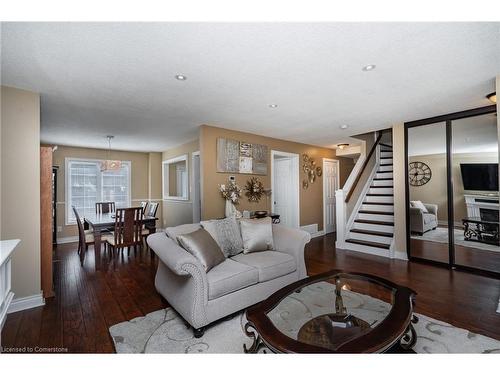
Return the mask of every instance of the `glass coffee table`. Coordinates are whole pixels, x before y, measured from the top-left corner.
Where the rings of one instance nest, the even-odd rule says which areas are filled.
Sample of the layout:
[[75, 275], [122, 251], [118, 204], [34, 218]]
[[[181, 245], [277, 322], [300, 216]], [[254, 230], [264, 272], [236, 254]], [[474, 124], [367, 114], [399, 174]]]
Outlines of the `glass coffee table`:
[[412, 314], [416, 292], [410, 289], [375, 276], [359, 273], [348, 273], [336, 270], [328, 272], [301, 280], [281, 289], [265, 300], [253, 306], [246, 311], [247, 322], [245, 326], [245, 333], [254, 340], [250, 347], [244, 346], [245, 353], [255, 353], [268, 350], [279, 353], [370, 353], [410, 351], [416, 342], [417, 337], [412, 324], [417, 322], [418, 318]]

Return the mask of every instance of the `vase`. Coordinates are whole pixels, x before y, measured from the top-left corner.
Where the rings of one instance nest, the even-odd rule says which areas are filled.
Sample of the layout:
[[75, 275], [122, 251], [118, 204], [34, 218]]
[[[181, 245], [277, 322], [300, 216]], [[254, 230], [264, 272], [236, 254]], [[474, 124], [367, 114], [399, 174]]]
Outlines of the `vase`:
[[240, 218], [242, 217], [242, 215], [236, 208], [234, 204], [233, 204], [231, 200], [226, 200], [225, 211], [225, 217], [227, 218], [231, 217]]

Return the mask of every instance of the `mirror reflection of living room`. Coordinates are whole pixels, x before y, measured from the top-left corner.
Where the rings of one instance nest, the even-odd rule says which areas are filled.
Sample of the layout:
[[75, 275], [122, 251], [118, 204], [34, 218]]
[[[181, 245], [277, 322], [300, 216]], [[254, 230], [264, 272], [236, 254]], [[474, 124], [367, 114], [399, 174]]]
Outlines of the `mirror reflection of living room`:
[[[457, 263], [466, 266], [472, 266], [487, 270], [492, 268], [500, 259], [500, 252], [498, 232], [499, 213], [498, 184], [498, 145], [495, 113], [478, 116], [462, 118], [450, 122], [448, 133], [448, 141], [449, 149], [447, 153], [447, 123], [443, 122], [408, 128], [409, 197], [410, 205], [411, 251], [414, 256], [441, 262], [448, 262], [450, 238], [453, 239], [454, 256]], [[447, 162], [451, 164], [450, 176], [451, 190], [448, 186]]]

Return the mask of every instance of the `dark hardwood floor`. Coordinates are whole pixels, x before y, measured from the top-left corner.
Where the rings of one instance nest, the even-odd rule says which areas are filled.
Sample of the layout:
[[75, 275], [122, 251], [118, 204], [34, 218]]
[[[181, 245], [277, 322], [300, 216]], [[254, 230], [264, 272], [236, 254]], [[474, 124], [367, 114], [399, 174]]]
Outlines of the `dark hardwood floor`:
[[[63, 348], [70, 352], [90, 352], [109, 353], [115, 351], [107, 328], [117, 323], [144, 315], [167, 306], [153, 288], [157, 257], [152, 261], [149, 253], [138, 253], [103, 262], [102, 271], [95, 271], [92, 247], [88, 251], [84, 266], [80, 266], [75, 243], [57, 246], [55, 254], [55, 297], [47, 300], [45, 306], [8, 315], [2, 334], [2, 344], [4, 348], [19, 347]], [[417, 290], [416, 311], [426, 315], [500, 340], [500, 314], [496, 313], [500, 291], [500, 281], [485, 277], [423, 264], [406, 262], [341, 250], [335, 250], [333, 234], [313, 239], [306, 249], [306, 262], [309, 275], [320, 273], [335, 268], [347, 271], [358, 271], [377, 275]]]

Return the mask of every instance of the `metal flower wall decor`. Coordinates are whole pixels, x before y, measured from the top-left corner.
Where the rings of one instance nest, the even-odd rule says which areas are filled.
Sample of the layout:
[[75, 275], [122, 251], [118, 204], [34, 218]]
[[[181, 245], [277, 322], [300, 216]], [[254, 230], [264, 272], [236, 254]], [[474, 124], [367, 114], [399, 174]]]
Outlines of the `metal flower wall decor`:
[[259, 202], [265, 192], [265, 189], [263, 184], [258, 178], [254, 177], [247, 181], [247, 182], [244, 189], [245, 191], [245, 195], [251, 203], [252, 202]]
[[304, 163], [302, 167], [303, 171], [306, 175], [306, 178], [302, 181], [302, 185], [303, 189], [308, 189], [309, 185], [314, 183], [317, 177], [322, 177], [322, 169], [320, 166], [316, 166], [316, 163], [313, 158], [309, 157], [307, 154], [303, 154], [302, 159]]

